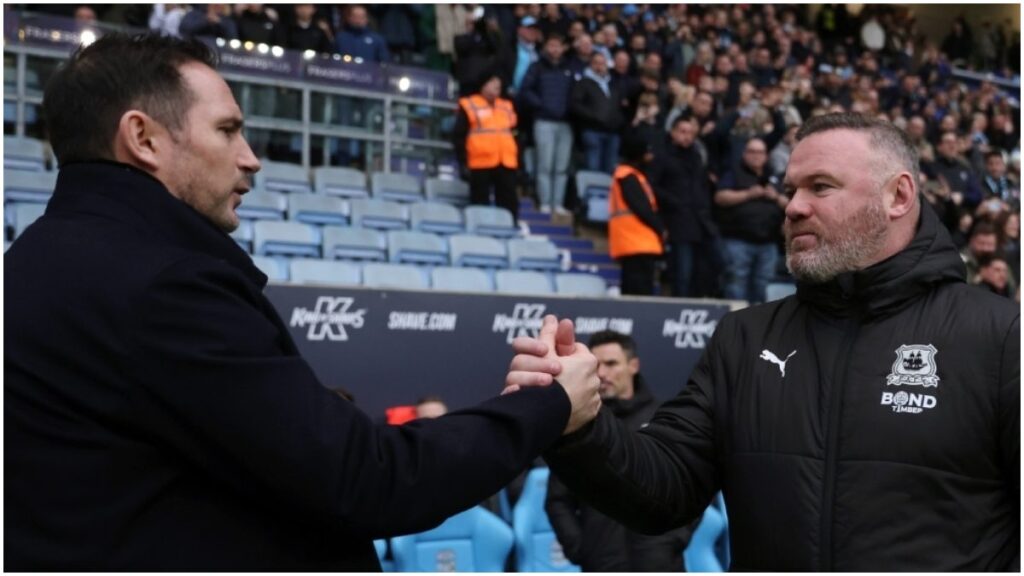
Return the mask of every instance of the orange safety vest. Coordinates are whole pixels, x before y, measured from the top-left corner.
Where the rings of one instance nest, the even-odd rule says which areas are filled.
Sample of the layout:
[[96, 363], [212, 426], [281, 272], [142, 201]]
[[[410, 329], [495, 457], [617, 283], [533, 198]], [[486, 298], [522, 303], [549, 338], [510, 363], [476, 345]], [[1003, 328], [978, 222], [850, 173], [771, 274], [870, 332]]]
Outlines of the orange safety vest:
[[609, 221], [608, 225], [610, 254], [612, 258], [642, 254], [660, 255], [664, 252], [661, 240], [657, 233], [641, 221], [629, 208], [622, 195], [621, 180], [631, 175], [638, 179], [652, 207], [657, 211], [657, 203], [651, 187], [643, 173], [632, 166], [623, 164], [618, 166], [614, 173], [609, 196]]
[[512, 130], [516, 125], [517, 119], [512, 103], [506, 99], [497, 98], [492, 107], [483, 96], [477, 94], [459, 99], [460, 105], [466, 113], [470, 127], [466, 142], [467, 164], [470, 169], [491, 169], [500, 165], [510, 169], [518, 169], [518, 150]]

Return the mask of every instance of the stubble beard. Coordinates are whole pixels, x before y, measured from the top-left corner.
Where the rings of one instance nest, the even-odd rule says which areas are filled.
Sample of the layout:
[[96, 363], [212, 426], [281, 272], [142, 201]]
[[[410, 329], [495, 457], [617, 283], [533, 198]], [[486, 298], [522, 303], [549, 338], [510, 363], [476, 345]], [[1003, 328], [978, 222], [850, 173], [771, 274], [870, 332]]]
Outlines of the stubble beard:
[[813, 249], [798, 251], [792, 251], [792, 235], [788, 220], [786, 224], [786, 265], [788, 270], [798, 281], [808, 283], [823, 283], [831, 280], [840, 274], [861, 269], [879, 253], [885, 243], [888, 219], [880, 198], [876, 198], [842, 222], [833, 232], [826, 230], [813, 230], [819, 244]]

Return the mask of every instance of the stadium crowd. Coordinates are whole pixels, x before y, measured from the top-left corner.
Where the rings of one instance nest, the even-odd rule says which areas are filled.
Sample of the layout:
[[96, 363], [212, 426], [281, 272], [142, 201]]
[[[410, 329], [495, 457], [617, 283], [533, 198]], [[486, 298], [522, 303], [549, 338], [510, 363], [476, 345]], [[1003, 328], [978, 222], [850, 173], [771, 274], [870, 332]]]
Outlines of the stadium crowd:
[[[954, 67], [1010, 78], [1019, 73], [1020, 35], [1009, 22], [987, 22], [973, 30], [960, 15], [942, 41], [920, 35], [911, 7], [867, 5], [855, 15], [844, 5], [805, 6], [787, 5], [405, 5], [156, 5], [152, 7], [66, 7], [76, 18], [145, 25], [171, 35], [222, 37], [353, 56], [354, 61], [417, 65], [452, 72], [463, 98], [477, 94], [497, 77], [502, 98], [512, 106], [518, 161], [504, 161], [493, 181], [507, 182], [506, 169], [514, 173], [519, 192], [537, 196], [542, 212], [566, 213], [577, 203], [572, 174], [583, 169], [615, 173], [626, 139], [639, 140], [649, 154], [638, 162], [654, 195], [648, 199], [639, 185], [621, 191], [629, 210], [664, 240], [673, 296], [723, 296], [762, 302], [768, 282], [786, 273], [781, 262], [782, 178], [797, 128], [809, 117], [835, 111], [853, 111], [884, 119], [903, 129], [918, 147], [921, 191], [949, 229], [962, 253], [972, 281], [1013, 297], [1019, 282], [1020, 119], [1018, 98], [989, 81], [967, 81], [953, 74]], [[467, 132], [464, 121], [454, 136], [457, 154], [464, 163]]]

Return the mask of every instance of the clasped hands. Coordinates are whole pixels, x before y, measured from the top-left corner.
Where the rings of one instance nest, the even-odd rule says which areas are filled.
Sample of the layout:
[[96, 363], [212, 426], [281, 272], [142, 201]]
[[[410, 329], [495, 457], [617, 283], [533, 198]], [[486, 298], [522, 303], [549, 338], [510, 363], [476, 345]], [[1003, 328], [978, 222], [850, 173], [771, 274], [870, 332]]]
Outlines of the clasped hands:
[[596, 417], [601, 405], [599, 393], [600, 381], [597, 375], [597, 360], [585, 345], [575, 341], [573, 322], [567, 319], [558, 320], [554, 315], [545, 315], [538, 339], [523, 337], [516, 338], [512, 344], [515, 355], [511, 362], [502, 394], [513, 393], [526, 386], [548, 386], [557, 381], [565, 390], [572, 404], [572, 412], [563, 434], [568, 434], [575, 431]]

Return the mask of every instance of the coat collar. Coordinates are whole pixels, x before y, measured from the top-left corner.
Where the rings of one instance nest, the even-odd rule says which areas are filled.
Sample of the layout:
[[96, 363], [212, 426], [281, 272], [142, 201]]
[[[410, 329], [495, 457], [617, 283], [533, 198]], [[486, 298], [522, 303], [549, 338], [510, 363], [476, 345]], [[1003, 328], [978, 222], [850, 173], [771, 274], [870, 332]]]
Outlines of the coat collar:
[[263, 289], [268, 278], [254, 265], [250, 256], [244, 252], [232, 238], [187, 204], [173, 196], [161, 182], [149, 174], [125, 163], [98, 160], [65, 164], [60, 170], [54, 194], [46, 212], [75, 212], [98, 215], [132, 227], [143, 236], [155, 238], [192, 252], [199, 252], [224, 261], [238, 269]]

